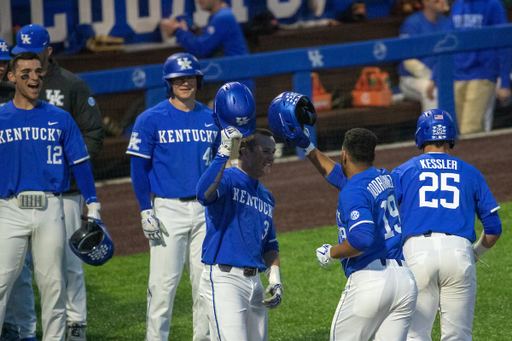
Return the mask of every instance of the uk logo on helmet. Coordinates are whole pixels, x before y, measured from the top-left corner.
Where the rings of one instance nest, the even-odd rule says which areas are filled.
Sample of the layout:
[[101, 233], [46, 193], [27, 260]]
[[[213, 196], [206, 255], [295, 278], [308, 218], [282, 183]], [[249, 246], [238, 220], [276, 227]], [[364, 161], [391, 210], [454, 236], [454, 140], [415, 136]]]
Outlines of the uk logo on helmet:
[[190, 69], [192, 69], [191, 63], [193, 63], [186, 57], [184, 58], [178, 58], [178, 64], [181, 68], [181, 70]]
[[249, 123], [249, 118], [247, 117], [236, 117], [236, 121], [238, 126], [241, 126], [245, 125]]
[[29, 35], [27, 34], [21, 34], [22, 42], [24, 44], [31, 44], [31, 39]]

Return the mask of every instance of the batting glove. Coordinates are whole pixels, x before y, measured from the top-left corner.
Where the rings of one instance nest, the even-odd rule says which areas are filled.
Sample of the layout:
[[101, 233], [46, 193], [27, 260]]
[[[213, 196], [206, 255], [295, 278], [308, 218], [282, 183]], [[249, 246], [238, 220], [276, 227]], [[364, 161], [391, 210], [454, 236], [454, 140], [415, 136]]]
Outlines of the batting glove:
[[148, 209], [141, 212], [142, 222], [142, 226], [144, 233], [145, 237], [151, 240], [159, 240], [162, 238], [161, 233], [168, 235], [168, 233], [164, 226], [155, 215], [152, 209]]
[[331, 257], [330, 252], [332, 246], [328, 244], [324, 244], [324, 245], [316, 250], [316, 254], [318, 259], [319, 264], [323, 267], [326, 268], [335, 260]]
[[231, 151], [233, 144], [233, 139], [238, 138], [242, 138], [243, 136], [241, 132], [237, 129], [231, 126], [226, 127], [228, 128], [222, 130], [221, 135], [221, 144], [219, 147], [218, 152], [217, 154], [223, 157], [229, 157], [231, 153]]
[[96, 219], [101, 220], [99, 211], [100, 213], [101, 206], [99, 202], [93, 202], [91, 203], [86, 205], [88, 210], [88, 212], [87, 216]]
[[282, 300], [282, 295], [283, 289], [280, 272], [280, 267], [273, 265], [265, 271], [265, 275], [269, 282], [269, 284], [266, 289], [266, 294], [273, 295], [261, 302], [269, 309], [273, 309], [277, 308], [280, 304]]
[[312, 150], [316, 148], [314, 144], [310, 141], [310, 134], [308, 128], [305, 128], [304, 130], [304, 134], [307, 136], [309, 144], [306, 148], [302, 148], [303, 151], [306, 156], [309, 155], [309, 154]]
[[489, 250], [489, 248], [484, 247], [481, 243], [479, 239], [475, 244], [473, 244], [474, 257], [475, 263], [478, 261], [479, 261], [488, 267], [490, 266], [480, 259], [481, 256]]

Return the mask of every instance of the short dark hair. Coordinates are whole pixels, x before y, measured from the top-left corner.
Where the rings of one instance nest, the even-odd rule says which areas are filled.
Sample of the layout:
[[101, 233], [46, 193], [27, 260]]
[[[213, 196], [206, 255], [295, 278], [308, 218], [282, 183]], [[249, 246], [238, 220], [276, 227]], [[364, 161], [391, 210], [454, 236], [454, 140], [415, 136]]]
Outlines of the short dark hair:
[[273, 135], [271, 131], [266, 129], [260, 128], [256, 128], [253, 134], [250, 135], [242, 138], [239, 145], [238, 152], [238, 158], [240, 159], [242, 155], [241, 153], [241, 149], [245, 147], [246, 148], [247, 148], [251, 151], [253, 151], [255, 146], [256, 146], [256, 141], [255, 139], [256, 135], [261, 135], [266, 136], [273, 137]]
[[31, 52], [23, 52], [16, 55], [11, 59], [10, 64], [10, 70], [13, 72], [15, 72], [17, 64], [19, 60], [32, 60], [36, 59], [40, 61], [38, 54]]
[[343, 145], [343, 149], [351, 156], [354, 163], [362, 163], [372, 166], [375, 158], [375, 150], [378, 140], [376, 135], [372, 132], [366, 129], [362, 128], [355, 128], [348, 131], [345, 135]]
[[450, 140], [441, 140], [437, 141], [426, 141], [422, 143], [422, 148], [423, 150], [426, 146], [433, 145], [437, 148], [441, 148], [445, 143], [449, 143], [450, 144], [450, 148], [453, 148], [454, 141]]

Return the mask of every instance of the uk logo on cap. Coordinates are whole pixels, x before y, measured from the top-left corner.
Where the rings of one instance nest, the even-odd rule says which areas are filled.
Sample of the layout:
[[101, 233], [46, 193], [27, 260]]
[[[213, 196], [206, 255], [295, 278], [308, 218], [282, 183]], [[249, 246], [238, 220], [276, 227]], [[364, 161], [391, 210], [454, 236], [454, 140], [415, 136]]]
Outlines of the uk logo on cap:
[[10, 54], [9, 53], [9, 47], [5, 41], [1, 39], [0, 40], [0, 60], [10, 60], [11, 58]]
[[12, 54], [18, 54], [24, 52], [29, 52], [38, 53], [44, 50], [50, 41], [49, 33], [43, 26], [35, 24], [30, 24], [32, 25], [27, 25], [20, 29], [17, 34], [17, 44], [12, 50]]

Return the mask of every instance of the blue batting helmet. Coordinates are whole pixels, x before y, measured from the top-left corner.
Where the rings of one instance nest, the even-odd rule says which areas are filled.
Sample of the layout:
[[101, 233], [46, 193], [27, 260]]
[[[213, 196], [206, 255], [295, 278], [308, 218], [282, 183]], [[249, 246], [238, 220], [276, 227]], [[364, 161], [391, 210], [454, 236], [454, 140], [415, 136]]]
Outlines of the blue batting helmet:
[[188, 53], [177, 53], [168, 57], [164, 65], [163, 71], [163, 75], [162, 79], [164, 83], [167, 92], [169, 95], [172, 91], [172, 88], [168, 81], [168, 80], [179, 77], [186, 76], [197, 76], [197, 88], [200, 89], [202, 82], [203, 78], [203, 74], [201, 70], [200, 65], [196, 57]]
[[17, 44], [12, 50], [12, 54], [15, 55], [24, 52], [29, 52], [38, 53], [44, 50], [50, 43], [50, 37], [48, 32], [45, 27], [35, 24], [31, 24], [22, 27], [17, 34]]
[[244, 137], [252, 134], [256, 127], [256, 120], [255, 101], [251, 92], [247, 86], [239, 82], [231, 82], [223, 85], [216, 94], [213, 107], [214, 116], [214, 120], [219, 122], [222, 129], [232, 126], [238, 129]]
[[11, 60], [11, 57], [9, 51], [9, 47], [7, 43], [4, 40], [0, 39], [0, 60]]
[[450, 148], [453, 148], [456, 136], [456, 128], [452, 118], [448, 112], [440, 109], [433, 109], [423, 113], [418, 120], [416, 133], [415, 134], [415, 138], [416, 146], [421, 150], [424, 142], [431, 141], [450, 141]]
[[298, 93], [288, 91], [280, 94], [272, 101], [269, 108], [268, 117], [269, 126], [273, 134], [285, 140], [291, 140], [299, 147], [304, 148], [308, 147], [310, 140], [304, 133], [304, 125], [315, 126], [317, 116], [316, 111], [312, 103], [308, 97]]
[[69, 245], [73, 253], [89, 265], [98, 266], [102, 265], [108, 261], [113, 256], [114, 250], [114, 245], [111, 237], [108, 232], [107, 228], [101, 220], [88, 217], [86, 221], [83, 216], [84, 224], [76, 231], [73, 234], [69, 240]]

